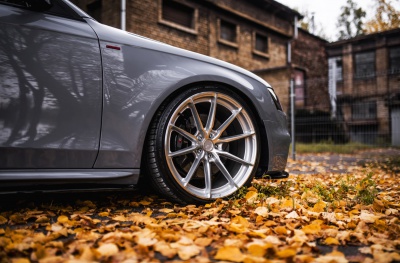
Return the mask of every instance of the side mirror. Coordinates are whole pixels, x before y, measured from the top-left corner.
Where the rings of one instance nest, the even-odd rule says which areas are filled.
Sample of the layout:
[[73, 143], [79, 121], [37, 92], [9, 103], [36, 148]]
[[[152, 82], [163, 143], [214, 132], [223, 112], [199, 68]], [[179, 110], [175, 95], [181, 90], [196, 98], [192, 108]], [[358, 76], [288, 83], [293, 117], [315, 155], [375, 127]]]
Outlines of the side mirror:
[[31, 0], [27, 2], [30, 4], [30, 8], [33, 10], [38, 11], [46, 11], [50, 9], [53, 5], [53, 1], [51, 0]]

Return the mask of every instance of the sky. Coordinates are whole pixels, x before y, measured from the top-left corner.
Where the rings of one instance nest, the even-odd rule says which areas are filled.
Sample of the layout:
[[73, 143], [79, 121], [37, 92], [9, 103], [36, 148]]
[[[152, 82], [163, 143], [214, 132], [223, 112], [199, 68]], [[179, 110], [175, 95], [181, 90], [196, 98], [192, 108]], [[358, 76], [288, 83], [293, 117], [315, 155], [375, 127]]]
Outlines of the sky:
[[[337, 40], [337, 35], [338, 31], [336, 25], [339, 16], [341, 12], [341, 6], [346, 5], [347, 0], [275, 0], [293, 9], [295, 9], [301, 12], [308, 9], [308, 13], [315, 12], [314, 17], [317, 28], [321, 28], [322, 26], [324, 32], [329, 38], [328, 40], [332, 41]], [[362, 7], [367, 13], [366, 18], [366, 21], [374, 15], [375, 4], [377, 2], [373, 0], [354, 0], [358, 7]], [[397, 10], [400, 10], [400, 1], [392, 1], [393, 6], [395, 6]]]

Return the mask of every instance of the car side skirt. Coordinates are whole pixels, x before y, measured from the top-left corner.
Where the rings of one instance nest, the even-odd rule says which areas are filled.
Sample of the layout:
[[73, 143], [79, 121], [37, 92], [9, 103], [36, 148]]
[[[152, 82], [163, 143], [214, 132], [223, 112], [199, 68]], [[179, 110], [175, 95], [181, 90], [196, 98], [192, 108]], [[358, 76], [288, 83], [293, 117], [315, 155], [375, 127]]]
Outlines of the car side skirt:
[[91, 184], [89, 183], [98, 184], [121, 184], [132, 185], [137, 184], [139, 177], [140, 169], [63, 169], [36, 169], [34, 170], [4, 170], [0, 171], [0, 189], [5, 186], [9, 187], [14, 185], [17, 186], [22, 184], [26, 185], [53, 184], [65, 184], [80, 183]]

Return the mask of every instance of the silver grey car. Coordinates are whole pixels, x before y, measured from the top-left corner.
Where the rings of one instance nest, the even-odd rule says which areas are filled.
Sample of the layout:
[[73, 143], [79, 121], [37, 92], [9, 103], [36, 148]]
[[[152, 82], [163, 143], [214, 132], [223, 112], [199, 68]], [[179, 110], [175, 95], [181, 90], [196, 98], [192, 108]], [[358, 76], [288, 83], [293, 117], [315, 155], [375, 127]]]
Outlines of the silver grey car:
[[202, 203], [232, 195], [242, 186], [249, 185], [253, 178], [265, 174], [281, 177], [286, 175], [285, 170], [290, 139], [285, 115], [274, 91], [268, 83], [250, 72], [231, 64], [100, 24], [67, 0], [0, 0], [0, 191], [57, 190], [76, 188], [109, 188], [138, 185], [148, 187], [174, 201], [189, 203]]

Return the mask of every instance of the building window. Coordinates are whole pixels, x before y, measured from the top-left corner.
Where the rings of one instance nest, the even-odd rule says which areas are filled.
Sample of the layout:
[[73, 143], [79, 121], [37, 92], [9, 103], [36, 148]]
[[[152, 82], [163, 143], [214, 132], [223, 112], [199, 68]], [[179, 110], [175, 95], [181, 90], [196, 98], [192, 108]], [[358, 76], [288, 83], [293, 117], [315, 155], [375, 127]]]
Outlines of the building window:
[[369, 102], [357, 102], [352, 104], [352, 119], [355, 120], [372, 120], [377, 118], [377, 106], [375, 101], [371, 101]]
[[255, 33], [255, 45], [254, 47], [256, 51], [259, 51], [264, 53], [268, 53], [269, 44], [268, 41], [268, 37], [263, 35], [261, 35], [257, 33]]
[[304, 72], [299, 70], [295, 70], [294, 73], [294, 82], [295, 102], [295, 106], [301, 108], [305, 106], [305, 87]]
[[394, 47], [389, 49], [389, 62], [390, 72], [391, 74], [395, 74], [400, 73], [400, 47]]
[[253, 52], [254, 54], [268, 58], [269, 58], [269, 48], [270, 44], [269, 41], [269, 37], [263, 34], [261, 34], [257, 32], [253, 32]]
[[228, 22], [224, 20], [219, 20], [219, 40], [224, 43], [230, 43], [236, 45], [237, 41], [237, 36], [238, 26], [233, 23]]
[[375, 76], [375, 52], [362, 52], [364, 53], [359, 53], [355, 54], [355, 77], [358, 78], [370, 78]]
[[336, 78], [336, 81], [339, 82], [343, 81], [343, 67], [342, 60], [341, 58], [336, 60], [336, 70], [335, 74]]
[[161, 3], [160, 22], [179, 29], [193, 33], [197, 33], [196, 31], [197, 9], [191, 7], [172, 0], [161, 0]]

